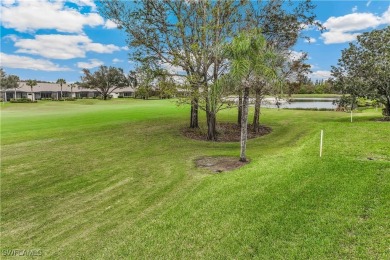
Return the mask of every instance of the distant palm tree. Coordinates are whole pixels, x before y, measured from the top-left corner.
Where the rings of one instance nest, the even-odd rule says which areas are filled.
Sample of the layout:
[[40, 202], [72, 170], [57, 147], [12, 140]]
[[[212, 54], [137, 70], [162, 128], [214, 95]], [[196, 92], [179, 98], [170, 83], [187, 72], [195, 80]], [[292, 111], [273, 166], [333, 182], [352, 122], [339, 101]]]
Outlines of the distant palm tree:
[[26, 85], [30, 86], [32, 95], [32, 100], [34, 101], [35, 99], [33, 91], [33, 87], [37, 85], [37, 81], [35, 80], [27, 80], [26, 83]]
[[73, 88], [78, 87], [79, 83], [78, 82], [74, 82], [76, 83], [69, 84], [69, 86], [71, 89], [71, 97], [74, 97], [72, 96], [73, 92]]
[[56, 83], [59, 84], [60, 84], [61, 90], [61, 98], [63, 98], [62, 85], [65, 84], [66, 84], [66, 80], [61, 78], [59, 79], [58, 79]]
[[19, 82], [20, 80], [18, 76], [14, 75], [9, 75], [8, 77], [8, 81], [9, 87], [14, 89], [14, 99], [18, 98], [16, 97], [17, 93], [17, 89], [20, 87]]

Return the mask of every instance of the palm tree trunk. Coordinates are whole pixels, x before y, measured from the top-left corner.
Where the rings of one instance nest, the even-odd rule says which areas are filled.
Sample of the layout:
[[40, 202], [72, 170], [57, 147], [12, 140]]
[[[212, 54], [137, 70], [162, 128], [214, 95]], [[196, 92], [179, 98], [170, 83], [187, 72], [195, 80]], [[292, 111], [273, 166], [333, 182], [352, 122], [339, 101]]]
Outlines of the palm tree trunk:
[[243, 104], [241, 122], [241, 143], [240, 141], [241, 146], [240, 159], [241, 162], [245, 162], [247, 161], [246, 154], [247, 131], [248, 116], [249, 98], [249, 87], [245, 87], [244, 90], [243, 100]]
[[239, 91], [238, 104], [238, 113], [237, 122], [239, 126], [241, 126], [242, 110], [243, 101], [242, 98], [242, 90]]

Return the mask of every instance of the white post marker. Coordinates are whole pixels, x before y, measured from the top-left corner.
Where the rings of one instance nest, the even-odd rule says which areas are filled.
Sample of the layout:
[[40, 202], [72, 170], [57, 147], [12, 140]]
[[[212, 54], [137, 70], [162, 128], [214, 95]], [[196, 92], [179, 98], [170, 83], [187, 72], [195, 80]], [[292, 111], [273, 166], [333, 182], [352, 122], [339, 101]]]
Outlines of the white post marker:
[[351, 108], [351, 124], [353, 120], [353, 113]]
[[322, 157], [322, 153], [323, 141], [323, 130], [321, 130], [320, 145], [320, 157]]

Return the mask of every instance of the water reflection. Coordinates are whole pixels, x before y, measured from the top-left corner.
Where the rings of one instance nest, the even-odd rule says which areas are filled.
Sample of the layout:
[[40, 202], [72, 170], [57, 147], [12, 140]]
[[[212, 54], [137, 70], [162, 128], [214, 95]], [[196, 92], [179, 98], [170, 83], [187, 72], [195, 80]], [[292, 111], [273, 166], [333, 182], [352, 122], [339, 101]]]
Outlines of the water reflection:
[[272, 108], [278, 108], [277, 103], [278, 101], [279, 103], [279, 107], [282, 108], [290, 108], [311, 109], [334, 109], [337, 107], [332, 102], [338, 99], [334, 98], [293, 98], [288, 101], [284, 100], [276, 100], [273, 98], [267, 98], [263, 100], [262, 105], [263, 107]]

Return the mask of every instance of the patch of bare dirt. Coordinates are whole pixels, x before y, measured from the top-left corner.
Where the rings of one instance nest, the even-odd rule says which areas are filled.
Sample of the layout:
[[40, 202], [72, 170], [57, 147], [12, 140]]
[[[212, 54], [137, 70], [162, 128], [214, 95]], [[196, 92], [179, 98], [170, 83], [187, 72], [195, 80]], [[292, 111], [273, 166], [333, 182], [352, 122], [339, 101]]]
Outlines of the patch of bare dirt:
[[[231, 142], [240, 141], [241, 134], [241, 130], [239, 124], [229, 123], [222, 123], [217, 126], [217, 142]], [[185, 128], [182, 132], [186, 137], [197, 140], [207, 140], [207, 129], [201, 129], [203, 128], [197, 129]], [[259, 137], [270, 133], [272, 130], [271, 128], [263, 125], [262, 124], [257, 132], [253, 131], [252, 126], [248, 124], [248, 139]]]
[[233, 170], [241, 167], [245, 165], [250, 162], [241, 162], [238, 157], [228, 157], [225, 156], [221, 157], [201, 157], [195, 160], [195, 163], [198, 168], [205, 168], [210, 170], [215, 173], [219, 173]]

